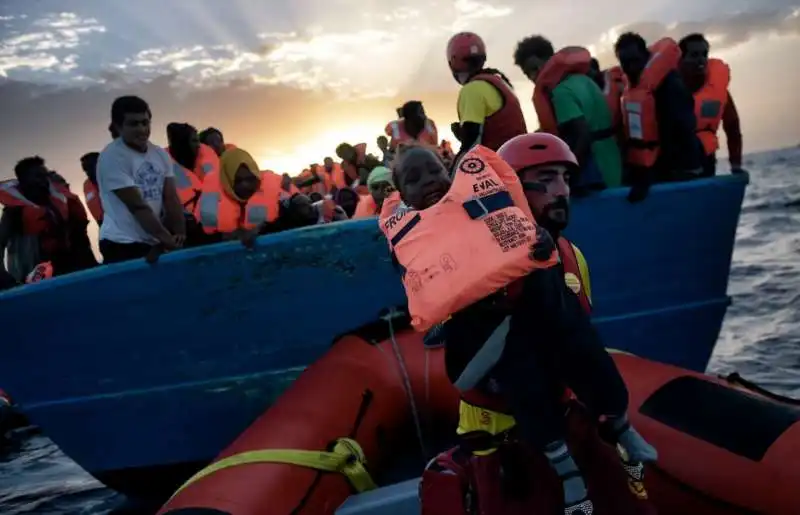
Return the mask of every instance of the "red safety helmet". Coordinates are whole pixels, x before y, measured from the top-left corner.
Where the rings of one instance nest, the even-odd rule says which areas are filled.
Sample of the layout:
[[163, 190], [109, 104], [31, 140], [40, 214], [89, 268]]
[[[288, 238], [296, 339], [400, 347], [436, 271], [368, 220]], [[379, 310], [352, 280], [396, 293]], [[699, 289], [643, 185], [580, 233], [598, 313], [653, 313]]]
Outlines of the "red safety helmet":
[[499, 148], [497, 153], [505, 161], [518, 173], [534, 166], [546, 164], [564, 164], [572, 168], [577, 169], [579, 165], [576, 157], [567, 144], [557, 136], [542, 131], [517, 136], [508, 141]]
[[471, 58], [486, 57], [486, 48], [484, 42], [477, 34], [470, 32], [461, 32], [452, 36], [447, 45], [447, 57], [449, 66], [452, 72], [457, 73], [471, 71], [472, 66], [470, 62]]

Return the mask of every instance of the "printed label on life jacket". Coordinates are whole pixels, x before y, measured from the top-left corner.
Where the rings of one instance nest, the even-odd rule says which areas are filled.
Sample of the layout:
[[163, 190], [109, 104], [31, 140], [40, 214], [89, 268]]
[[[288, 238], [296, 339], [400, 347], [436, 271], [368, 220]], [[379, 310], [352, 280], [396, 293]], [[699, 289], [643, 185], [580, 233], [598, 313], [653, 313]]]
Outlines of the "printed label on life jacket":
[[[529, 234], [533, 229], [533, 224], [529, 219], [516, 210], [503, 209], [489, 213], [482, 219], [492, 233], [496, 242], [504, 253], [524, 245], [530, 244]], [[489, 173], [483, 160], [476, 158], [468, 158], [461, 162], [460, 170], [473, 175], [473, 183], [472, 188], [478, 200], [484, 199], [488, 197], [508, 190], [495, 173]]]
[[405, 216], [412, 210], [408, 207], [401, 203], [390, 216], [385, 220], [384, 225], [384, 231], [392, 231]]
[[717, 100], [706, 100], [701, 103], [700, 114], [701, 118], [716, 118], [719, 114], [722, 108], [722, 103]]
[[625, 102], [625, 109], [628, 121], [628, 136], [633, 139], [643, 140], [643, 132], [641, 112], [641, 104], [637, 102]]

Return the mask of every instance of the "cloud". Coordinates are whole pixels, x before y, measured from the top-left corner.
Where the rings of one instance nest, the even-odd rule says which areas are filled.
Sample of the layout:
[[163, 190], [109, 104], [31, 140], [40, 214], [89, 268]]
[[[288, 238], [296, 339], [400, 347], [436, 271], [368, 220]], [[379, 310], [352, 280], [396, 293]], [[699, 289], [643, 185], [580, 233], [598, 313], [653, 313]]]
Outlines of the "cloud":
[[745, 43], [757, 37], [766, 35], [785, 36], [800, 36], [800, 9], [793, 8], [789, 10], [781, 9], [753, 12], [742, 12], [725, 17], [710, 18], [702, 21], [689, 21], [673, 23], [664, 23], [653, 21], [642, 21], [615, 27], [604, 33], [597, 44], [592, 46], [593, 51], [603, 65], [614, 64], [613, 44], [621, 33], [634, 32], [641, 34], [648, 43], [667, 36], [677, 40], [690, 33], [704, 33], [710, 42], [713, 52], [721, 52]]
[[103, 33], [107, 29], [94, 18], [83, 19], [73, 13], [56, 13], [31, 21], [25, 16], [4, 16], [3, 21], [19, 21], [26, 29], [12, 30], [8, 36], [0, 40], [0, 76], [7, 77], [10, 70], [25, 68], [34, 71], [41, 71], [67, 73], [77, 68], [79, 56], [75, 51], [82, 45], [86, 44], [86, 37], [95, 33]]

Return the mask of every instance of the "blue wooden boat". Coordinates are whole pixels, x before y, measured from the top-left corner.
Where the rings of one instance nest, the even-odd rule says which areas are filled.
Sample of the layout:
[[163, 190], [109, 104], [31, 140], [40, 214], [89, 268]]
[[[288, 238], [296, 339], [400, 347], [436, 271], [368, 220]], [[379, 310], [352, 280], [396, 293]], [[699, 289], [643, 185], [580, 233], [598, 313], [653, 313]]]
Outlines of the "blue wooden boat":
[[[404, 306], [404, 293], [389, 258], [385, 241], [373, 220], [360, 220], [314, 227], [262, 237], [251, 252], [232, 242], [165, 255], [157, 265], [130, 262], [65, 276], [0, 294], [0, 319], [6, 332], [0, 378], [29, 416], [71, 458], [110, 487], [134, 496], [167, 497], [181, 482], [208, 462], [268, 407], [308, 364], [321, 357], [336, 337], [377, 321], [389, 308]], [[597, 325], [607, 345], [645, 357], [702, 372], [713, 351], [729, 300], [726, 292], [736, 228], [748, 176], [738, 175], [655, 186], [646, 201], [633, 205], [626, 201], [627, 189], [610, 190], [575, 202], [569, 234], [590, 262]]]

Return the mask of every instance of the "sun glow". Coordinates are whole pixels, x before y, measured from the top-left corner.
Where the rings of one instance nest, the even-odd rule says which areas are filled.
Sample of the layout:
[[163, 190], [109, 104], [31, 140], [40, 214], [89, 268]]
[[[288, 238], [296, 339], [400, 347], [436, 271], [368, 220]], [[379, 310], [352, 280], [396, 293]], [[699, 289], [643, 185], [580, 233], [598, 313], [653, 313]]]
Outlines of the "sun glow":
[[325, 157], [331, 157], [336, 161], [340, 161], [335, 152], [336, 147], [343, 142], [354, 144], [363, 142], [367, 144], [368, 152], [380, 157], [380, 152], [377, 146], [377, 137], [382, 134], [383, 124], [377, 123], [370, 125], [355, 125], [342, 129], [312, 135], [312, 139], [281, 151], [264, 149], [257, 157], [258, 164], [264, 169], [268, 169], [280, 174], [287, 173], [292, 176], [297, 175], [311, 163], [321, 163]]

